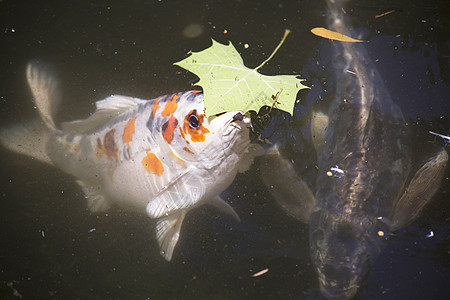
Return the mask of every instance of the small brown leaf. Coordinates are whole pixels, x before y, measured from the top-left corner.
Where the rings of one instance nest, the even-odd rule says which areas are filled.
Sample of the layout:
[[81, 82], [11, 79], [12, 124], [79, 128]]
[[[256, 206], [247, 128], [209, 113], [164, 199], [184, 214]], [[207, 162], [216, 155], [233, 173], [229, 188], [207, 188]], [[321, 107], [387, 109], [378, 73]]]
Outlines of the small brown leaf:
[[395, 10], [391, 10], [391, 11], [386, 12], [375, 16], [375, 18], [378, 18], [383, 17], [394, 12], [395, 12]]
[[320, 27], [316, 27], [316, 28], [311, 29], [311, 32], [317, 36], [333, 40], [341, 41], [346, 42], [366, 42], [366, 41], [355, 39], [352, 38], [340, 33], [329, 30], [325, 28]]

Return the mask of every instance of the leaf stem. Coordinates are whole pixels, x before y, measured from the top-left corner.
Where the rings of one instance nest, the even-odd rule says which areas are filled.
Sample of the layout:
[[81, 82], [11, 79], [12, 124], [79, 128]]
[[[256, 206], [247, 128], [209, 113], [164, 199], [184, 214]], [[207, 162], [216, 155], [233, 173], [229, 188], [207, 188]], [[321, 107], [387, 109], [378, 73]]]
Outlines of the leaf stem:
[[269, 115], [270, 113], [277, 101], [280, 95], [283, 90], [282, 87], [277, 93], [274, 98], [273, 96], [271, 96], [275, 99], [274, 100], [271, 107], [270, 108], [270, 109], [268, 113]]
[[284, 35], [282, 39], [278, 45], [269, 57], [257, 67], [254, 69], [256, 70], [260, 69], [263, 65], [269, 61], [275, 54], [284, 42], [286, 38], [291, 31], [288, 29], [286, 29], [284, 33]]

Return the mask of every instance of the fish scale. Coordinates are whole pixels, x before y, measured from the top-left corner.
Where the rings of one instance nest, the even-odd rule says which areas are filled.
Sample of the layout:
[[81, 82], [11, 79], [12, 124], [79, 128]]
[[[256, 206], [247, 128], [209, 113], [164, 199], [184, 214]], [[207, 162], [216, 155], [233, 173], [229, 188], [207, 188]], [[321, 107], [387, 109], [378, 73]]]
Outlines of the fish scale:
[[[154, 101], [136, 100], [139, 104], [130, 112], [125, 112], [101, 127], [95, 132], [85, 136], [70, 137], [72, 147], [63, 147], [65, 151], [61, 151], [61, 145], [69, 143], [63, 131], [60, 135], [54, 137], [55, 141], [49, 144], [49, 151], [53, 153], [52, 158], [53, 163], [68, 173], [78, 178], [83, 178], [93, 186], [101, 186], [105, 193], [114, 195], [115, 200], [119, 205], [131, 208], [138, 211], [145, 207], [148, 200], [142, 195], [152, 195], [154, 190], [160, 190], [174, 175], [187, 167], [175, 162], [165, 155], [151, 133], [152, 130], [159, 130], [160, 125], [169, 118], [161, 116], [150, 122], [151, 128], [147, 124], [151, 114], [151, 107]], [[147, 153], [155, 153], [157, 159], [163, 163], [165, 171], [161, 176], [152, 176], [145, 167], [137, 168], [138, 163], [142, 162]], [[132, 140], [126, 144], [122, 142], [125, 129], [132, 118], [136, 118]], [[141, 189], [135, 189], [132, 182], [137, 179]], [[159, 98], [160, 104], [165, 104], [169, 97]], [[110, 140], [109, 145], [105, 140], [108, 135]], [[78, 144], [78, 151], [71, 150]], [[74, 143], [73, 138], [79, 142]]]

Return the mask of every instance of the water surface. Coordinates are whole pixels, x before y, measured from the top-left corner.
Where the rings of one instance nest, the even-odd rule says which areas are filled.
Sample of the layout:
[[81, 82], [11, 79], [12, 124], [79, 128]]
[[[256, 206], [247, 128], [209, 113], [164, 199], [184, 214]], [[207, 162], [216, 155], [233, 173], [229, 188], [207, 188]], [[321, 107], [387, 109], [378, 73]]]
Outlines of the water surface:
[[[316, 299], [318, 282], [309, 258], [308, 227], [285, 215], [260, 183], [257, 164], [248, 172], [237, 177], [233, 185], [221, 195], [235, 208], [243, 222], [238, 223], [210, 207], [201, 207], [188, 213], [171, 264], [160, 257], [154, 236], [154, 222], [145, 216], [113, 210], [107, 214], [91, 214], [85, 207], [83, 195], [71, 176], [27, 158], [0, 149], [0, 239], [0, 298], [17, 299], [13, 288], [26, 299], [176, 299], [244, 299], [251, 298], [274, 299]], [[256, 67], [271, 53], [287, 27], [293, 31], [277, 55], [261, 71], [268, 74], [298, 74], [304, 70], [320, 40], [309, 33], [310, 27], [325, 26], [325, 5], [316, 1], [188, 1], [78, 1], [74, 2], [42, 1], [0, 1], [1, 46], [0, 126], [28, 120], [36, 116], [25, 80], [25, 64], [32, 59], [42, 59], [52, 64], [59, 73], [63, 84], [64, 102], [58, 118], [62, 120], [84, 118], [94, 110], [94, 102], [115, 93], [149, 99], [162, 95], [190, 89], [195, 76], [171, 65], [184, 57], [190, 50], [199, 51], [209, 46], [211, 37], [221, 42], [232, 41], [249, 67]], [[444, 144], [425, 133], [430, 129], [448, 135], [450, 131], [449, 76], [449, 13], [446, 1], [387, 1], [356, 1], [347, 8], [355, 27], [366, 29], [368, 37], [377, 41], [367, 49], [374, 58], [395, 103], [401, 107], [414, 133], [413, 142], [418, 165], [422, 149], [430, 149]], [[359, 299], [441, 299], [450, 293], [448, 281], [450, 277], [449, 170], [442, 187], [418, 220], [395, 234], [372, 267], [360, 290]], [[283, 124], [271, 138], [292, 142], [291, 156], [304, 148], [298, 134], [306, 104], [299, 104], [294, 117]], [[267, 267], [268, 273], [255, 278], [251, 275]], [[391, 10], [396, 12], [378, 19], [374, 16]], [[308, 91], [301, 91], [298, 99], [305, 99]]]

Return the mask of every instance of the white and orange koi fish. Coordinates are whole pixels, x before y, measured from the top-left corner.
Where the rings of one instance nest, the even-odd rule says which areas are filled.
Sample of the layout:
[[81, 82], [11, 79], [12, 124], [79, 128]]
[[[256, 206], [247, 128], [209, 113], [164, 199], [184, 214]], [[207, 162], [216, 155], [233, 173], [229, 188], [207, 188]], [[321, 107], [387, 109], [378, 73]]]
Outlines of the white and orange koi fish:
[[58, 82], [48, 69], [38, 62], [30, 62], [27, 67], [27, 79], [34, 97], [34, 102], [42, 119], [25, 125], [21, 124], [0, 131], [0, 142], [8, 148], [55, 166], [76, 177], [87, 199], [89, 209], [93, 212], [106, 211], [111, 205], [137, 212], [146, 212], [149, 217], [157, 219], [156, 235], [163, 257], [170, 262], [177, 242], [184, 217], [189, 210], [204, 203], [212, 204], [239, 219], [232, 207], [219, 198], [219, 194], [230, 185], [238, 171], [245, 171], [251, 164], [254, 156], [260, 154], [261, 148], [250, 144], [249, 132], [250, 117], [242, 112], [234, 111], [206, 118], [204, 114], [203, 94], [195, 91], [184, 92], [148, 100], [114, 95], [96, 103], [97, 109], [88, 119], [62, 123], [59, 127], [54, 123], [53, 116], [59, 102]]

